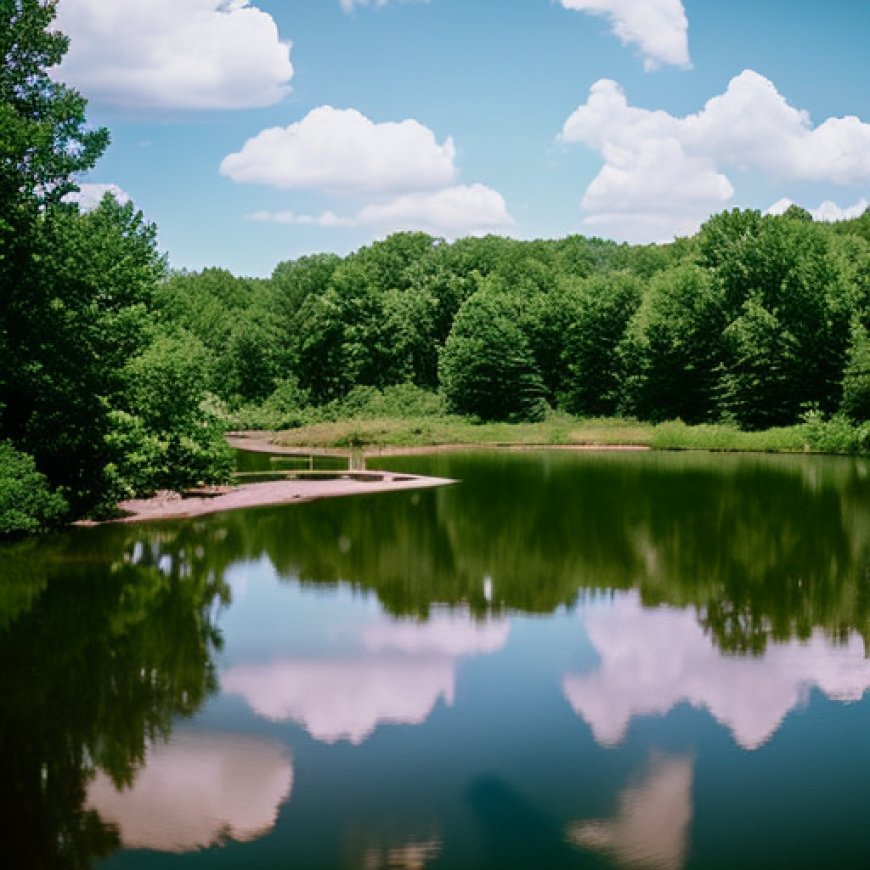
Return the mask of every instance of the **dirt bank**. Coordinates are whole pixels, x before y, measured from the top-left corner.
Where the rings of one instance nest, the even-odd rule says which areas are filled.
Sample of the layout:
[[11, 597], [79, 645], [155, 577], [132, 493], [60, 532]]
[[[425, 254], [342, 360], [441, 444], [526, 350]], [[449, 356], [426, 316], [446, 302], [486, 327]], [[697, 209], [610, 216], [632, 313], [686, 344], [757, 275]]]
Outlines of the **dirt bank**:
[[306, 477], [204, 489], [201, 493], [182, 497], [176, 493], [161, 493], [151, 498], [127, 500], [119, 504], [119, 509], [126, 514], [113, 522], [134, 522], [195, 517], [237, 509], [305, 502], [315, 499], [427, 488], [451, 484], [456, 482], [448, 479], [382, 472], [355, 472], [351, 475], [325, 479]]

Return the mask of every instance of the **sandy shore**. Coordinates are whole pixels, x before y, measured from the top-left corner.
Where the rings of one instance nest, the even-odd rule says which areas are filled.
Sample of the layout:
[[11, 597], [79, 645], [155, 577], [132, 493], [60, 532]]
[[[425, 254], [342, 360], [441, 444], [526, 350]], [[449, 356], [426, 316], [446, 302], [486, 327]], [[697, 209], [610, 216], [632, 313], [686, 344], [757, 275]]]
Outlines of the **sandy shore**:
[[[354, 471], [350, 472], [330, 472], [321, 478], [314, 474], [273, 481], [244, 483], [233, 486], [211, 487], [183, 497], [177, 493], [160, 493], [150, 498], [123, 501], [117, 506], [125, 515], [111, 522], [136, 522], [187, 518], [246, 508], [304, 502], [316, 499], [435, 487], [453, 484], [454, 480], [384, 471]], [[554, 449], [558, 450], [635, 451], [649, 449], [643, 446], [621, 445], [516, 445], [447, 444], [434, 446], [390, 447], [365, 451], [364, 456], [396, 456], [492, 448], [516, 450]], [[297, 448], [275, 444], [270, 440], [272, 432], [237, 432], [227, 435], [227, 442], [235, 449], [278, 455], [310, 455], [347, 456], [349, 451], [329, 448]]]
[[183, 497], [176, 493], [163, 493], [147, 499], [135, 499], [121, 502], [118, 508], [127, 514], [113, 522], [134, 522], [195, 517], [237, 509], [305, 502], [316, 499], [436, 487], [456, 483], [449, 479], [384, 472], [353, 472], [351, 476], [323, 479], [312, 477], [281, 480], [205, 489], [202, 494]]

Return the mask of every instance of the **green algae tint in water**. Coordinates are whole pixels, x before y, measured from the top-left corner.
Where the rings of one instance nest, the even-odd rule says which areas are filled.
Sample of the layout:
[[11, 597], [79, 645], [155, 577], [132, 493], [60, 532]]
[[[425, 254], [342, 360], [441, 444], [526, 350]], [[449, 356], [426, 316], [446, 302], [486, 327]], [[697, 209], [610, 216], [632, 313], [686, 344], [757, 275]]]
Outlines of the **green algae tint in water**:
[[552, 452], [449, 454], [384, 461], [391, 468], [460, 478], [457, 486], [230, 513], [195, 521], [88, 530], [0, 551], [1, 760], [5, 866], [138, 868], [433, 867], [870, 867], [870, 709], [864, 695], [870, 684], [870, 482], [867, 462], [820, 458]]

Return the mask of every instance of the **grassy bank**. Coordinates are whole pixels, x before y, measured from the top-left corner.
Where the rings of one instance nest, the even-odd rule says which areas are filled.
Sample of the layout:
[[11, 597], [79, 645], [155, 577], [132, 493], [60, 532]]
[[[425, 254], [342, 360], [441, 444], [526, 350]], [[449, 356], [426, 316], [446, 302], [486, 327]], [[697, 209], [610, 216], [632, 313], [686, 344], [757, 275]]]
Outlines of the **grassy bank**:
[[706, 425], [689, 426], [679, 421], [654, 424], [616, 418], [582, 419], [554, 413], [544, 421], [535, 423], [475, 423], [459, 417], [447, 416], [410, 418], [386, 417], [371, 419], [354, 418], [313, 424], [275, 433], [272, 438], [276, 444], [289, 447], [382, 450], [458, 445], [481, 446], [514, 446], [629, 445], [661, 450], [691, 450], [780, 452], [865, 453], [870, 449], [870, 425], [854, 426], [838, 418], [826, 421], [812, 416], [799, 425], [747, 433], [729, 425]]

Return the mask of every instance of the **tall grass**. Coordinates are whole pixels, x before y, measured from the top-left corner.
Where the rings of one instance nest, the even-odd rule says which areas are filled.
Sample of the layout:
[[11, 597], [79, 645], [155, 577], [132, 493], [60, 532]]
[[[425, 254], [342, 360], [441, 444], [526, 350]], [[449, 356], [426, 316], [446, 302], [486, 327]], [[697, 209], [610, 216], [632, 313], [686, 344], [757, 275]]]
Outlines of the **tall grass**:
[[870, 423], [855, 424], [839, 414], [827, 419], [817, 411], [808, 411], [802, 423], [793, 426], [748, 432], [728, 424], [688, 425], [679, 420], [655, 424], [620, 418], [579, 418], [553, 410], [540, 422], [518, 423], [482, 422], [446, 413], [441, 396], [410, 385], [401, 385], [380, 390], [370, 387], [357, 387], [342, 399], [320, 407], [300, 406], [293, 391], [288, 389], [284, 407], [266, 406], [257, 413], [253, 410], [227, 422], [235, 428], [281, 429], [274, 436], [275, 442], [289, 447], [379, 450], [459, 445], [480, 446], [636, 446], [662, 450], [685, 450], [779, 452], [870, 453]]

